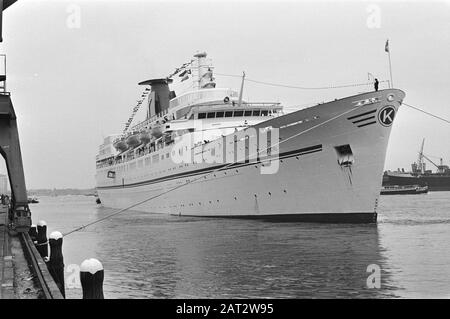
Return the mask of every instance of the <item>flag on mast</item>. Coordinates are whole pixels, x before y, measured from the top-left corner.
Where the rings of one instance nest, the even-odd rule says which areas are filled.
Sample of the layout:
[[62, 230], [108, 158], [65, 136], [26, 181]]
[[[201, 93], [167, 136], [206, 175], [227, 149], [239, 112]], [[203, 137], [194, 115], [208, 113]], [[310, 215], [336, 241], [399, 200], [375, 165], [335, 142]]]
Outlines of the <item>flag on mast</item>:
[[389, 40], [386, 40], [385, 48], [385, 52], [388, 52], [389, 54]]

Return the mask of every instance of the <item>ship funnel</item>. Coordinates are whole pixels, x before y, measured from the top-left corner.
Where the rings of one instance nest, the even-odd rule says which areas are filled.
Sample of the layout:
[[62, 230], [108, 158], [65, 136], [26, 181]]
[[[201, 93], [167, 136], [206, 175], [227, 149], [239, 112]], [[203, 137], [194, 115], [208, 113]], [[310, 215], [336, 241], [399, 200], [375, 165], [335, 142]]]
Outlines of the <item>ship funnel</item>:
[[149, 96], [149, 106], [148, 104], [149, 112], [150, 117], [161, 113], [165, 113], [169, 109], [170, 101], [172, 95], [169, 88], [169, 84], [174, 80], [165, 78], [163, 79], [153, 79], [144, 81], [139, 83], [139, 85], [151, 85], [151, 92]]

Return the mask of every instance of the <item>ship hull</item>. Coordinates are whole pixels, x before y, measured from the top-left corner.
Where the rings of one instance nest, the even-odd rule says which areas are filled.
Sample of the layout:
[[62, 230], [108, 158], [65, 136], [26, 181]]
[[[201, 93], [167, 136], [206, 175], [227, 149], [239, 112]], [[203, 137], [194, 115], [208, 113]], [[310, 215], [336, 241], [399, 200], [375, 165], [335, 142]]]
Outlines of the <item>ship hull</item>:
[[[252, 218], [286, 221], [343, 222], [375, 222], [377, 204], [380, 193], [384, 163], [391, 126], [380, 123], [379, 113], [387, 107], [398, 109], [404, 96], [403, 91], [392, 89], [358, 95], [309, 108], [272, 119], [254, 126], [257, 130], [266, 127], [279, 128], [280, 143], [278, 164], [257, 159], [239, 163], [191, 164], [178, 164], [168, 159], [157, 165], [145, 166], [145, 158], [141, 165], [137, 162], [134, 171], [119, 169], [114, 179], [105, 178], [107, 171], [114, 168], [97, 170], [98, 194], [104, 206], [119, 209], [131, 207], [135, 210], [184, 216]], [[349, 144], [352, 154], [350, 163], [343, 163], [338, 148]], [[277, 166], [276, 173], [263, 175], [261, 169], [272, 165]], [[358, 101], [367, 101], [374, 98], [378, 101], [357, 107]], [[387, 95], [395, 95], [395, 101], [387, 101]]]

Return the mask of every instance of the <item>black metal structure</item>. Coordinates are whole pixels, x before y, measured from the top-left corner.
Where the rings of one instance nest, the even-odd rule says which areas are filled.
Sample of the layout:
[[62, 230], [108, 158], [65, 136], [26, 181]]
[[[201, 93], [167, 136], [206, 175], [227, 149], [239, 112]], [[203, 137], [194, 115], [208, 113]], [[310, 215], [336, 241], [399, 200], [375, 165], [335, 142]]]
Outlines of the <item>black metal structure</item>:
[[[10, 93], [6, 91], [6, 57], [4, 56], [4, 74], [0, 74], [0, 153], [5, 160], [9, 178], [12, 198], [10, 207], [9, 220], [13, 230], [20, 232], [28, 232], [31, 225], [31, 214], [28, 205], [28, 201], [24, 175], [20, 144], [17, 126], [17, 119], [11, 99]], [[17, 0], [0, 0], [0, 43], [2, 40], [2, 21], [3, 11]]]

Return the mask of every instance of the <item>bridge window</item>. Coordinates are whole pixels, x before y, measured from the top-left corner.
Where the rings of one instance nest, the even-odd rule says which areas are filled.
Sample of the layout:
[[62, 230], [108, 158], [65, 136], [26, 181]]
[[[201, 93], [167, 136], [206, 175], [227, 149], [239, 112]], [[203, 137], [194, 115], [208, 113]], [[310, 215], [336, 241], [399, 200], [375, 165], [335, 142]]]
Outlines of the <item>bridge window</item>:
[[220, 118], [224, 117], [224, 112], [216, 112], [216, 118]]
[[268, 111], [266, 110], [262, 110], [261, 112], [261, 116], [267, 116], [268, 115]]
[[199, 113], [198, 115], [198, 119], [202, 119], [206, 118], [206, 113]]
[[252, 115], [252, 111], [250, 110], [251, 111], [246, 111], [244, 112], [244, 116], [251, 116]]
[[233, 112], [232, 111], [228, 111], [226, 112], [225, 113], [225, 117], [232, 117], [233, 116]]
[[253, 116], [260, 116], [260, 110], [254, 110], [253, 112]]
[[207, 113], [207, 118], [215, 118], [215, 112], [209, 112], [211, 113]]
[[235, 117], [238, 117], [243, 116], [244, 111], [235, 111], [234, 114]]

